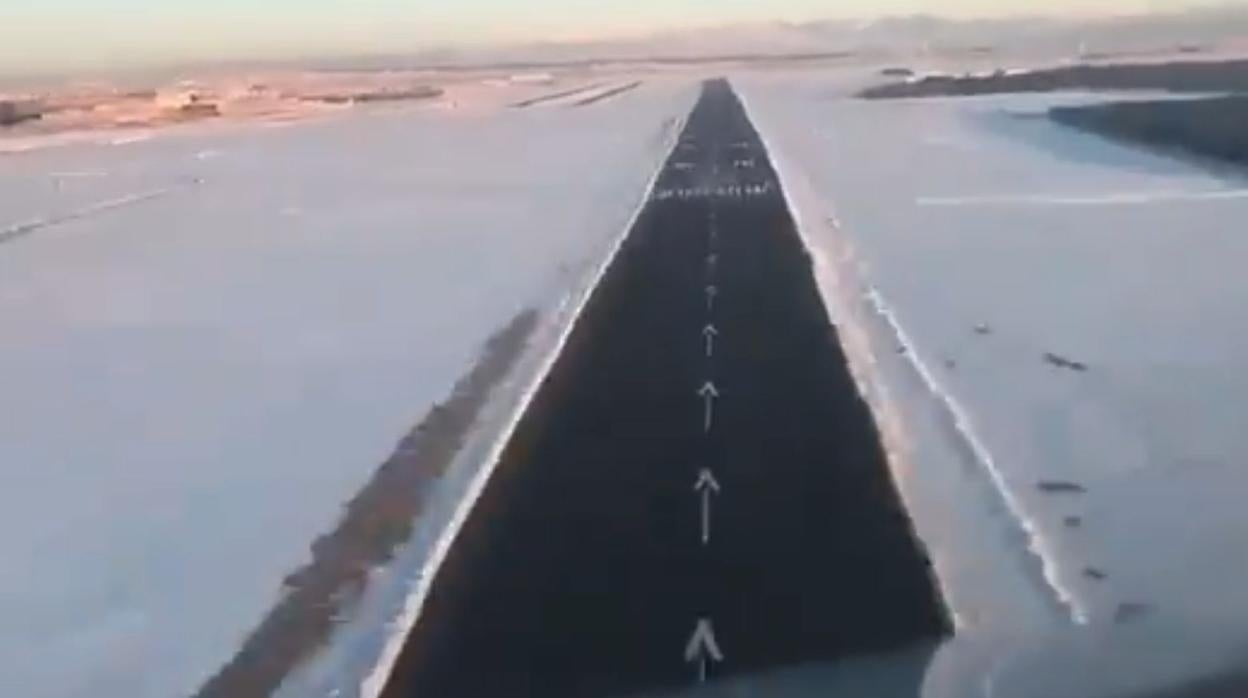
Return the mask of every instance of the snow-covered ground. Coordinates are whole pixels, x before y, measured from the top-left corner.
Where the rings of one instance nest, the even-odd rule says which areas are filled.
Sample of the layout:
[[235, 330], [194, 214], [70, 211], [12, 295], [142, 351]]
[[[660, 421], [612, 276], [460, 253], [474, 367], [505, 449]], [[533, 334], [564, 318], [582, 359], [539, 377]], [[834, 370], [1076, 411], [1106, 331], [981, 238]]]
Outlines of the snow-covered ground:
[[[866, 102], [847, 96], [861, 74], [748, 75], [736, 83], [780, 166], [782, 179], [818, 261], [822, 288], [889, 442], [897, 477], [962, 627], [1020, 628], [1151, 615], [1248, 623], [1248, 519], [1241, 502], [1248, 485], [1248, 433], [1242, 413], [1248, 398], [1248, 295], [1242, 264], [1248, 257], [1248, 181], [1060, 127], [1041, 116], [1047, 106], [1111, 98], [1069, 94]], [[1087, 364], [1084, 372], [1046, 362], [1046, 352]]]
[[[485, 339], [525, 309], [540, 311], [542, 326], [465, 446], [412, 538], [341, 626], [332, 645], [285, 684], [284, 695], [351, 695], [400, 633], [432, 551], [625, 228], [697, 92], [694, 82], [672, 78], [579, 110], [558, 99], [529, 110], [505, 108], [516, 100], [480, 84], [452, 94], [453, 109], [418, 107], [369, 111], [295, 124], [248, 124], [116, 136], [0, 156], [0, 551], [0, 693], [27, 697], [187, 695], [227, 660], [278, 596], [284, 576], [308, 560], [311, 540], [333, 528], [342, 508], [405, 434], [475, 361]], [[1238, 511], [1248, 439], [1236, 408], [1248, 399], [1248, 291], [1238, 267], [1248, 250], [1238, 222], [1248, 213], [1248, 183], [1058, 126], [1039, 116], [1047, 106], [1102, 99], [1084, 94], [866, 102], [847, 97], [861, 72], [751, 74], [735, 81], [774, 158], [817, 263], [824, 295], [886, 437], [900, 485], [962, 628], [1024, 629], [1144, 613], [1248, 623], [1248, 518]], [[1087, 364], [1086, 372], [1045, 362], [1046, 352]], [[522, 98], [560, 90], [536, 84]]]
[[[191, 129], [126, 144], [86, 143], [0, 156], [0, 232], [20, 228], [26, 233], [0, 242], [0, 503], [0, 694], [33, 697], [187, 695], [226, 661], [280, 593], [283, 576], [307, 561], [312, 540], [333, 528], [343, 506], [405, 434], [474, 362], [486, 338], [525, 309], [542, 313], [538, 341], [551, 341], [629, 220], [697, 92], [690, 81], [650, 82], [627, 94], [583, 109], [390, 109], [292, 125]], [[427, 545], [399, 557], [408, 570], [418, 569]], [[496, 409], [488, 428], [501, 428], [507, 415]], [[520, 369], [536, 372], [541, 362], [530, 359]]]

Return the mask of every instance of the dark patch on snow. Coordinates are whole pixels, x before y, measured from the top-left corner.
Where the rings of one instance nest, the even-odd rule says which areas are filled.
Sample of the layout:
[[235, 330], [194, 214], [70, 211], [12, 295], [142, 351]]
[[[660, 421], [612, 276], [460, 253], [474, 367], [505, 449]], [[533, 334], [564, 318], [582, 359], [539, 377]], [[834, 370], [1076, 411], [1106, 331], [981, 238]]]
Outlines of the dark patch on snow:
[[1037, 489], [1043, 492], [1056, 494], [1065, 493], [1081, 494], [1086, 492], [1086, 488], [1082, 485], [1074, 482], [1064, 481], [1045, 480], [1037, 483]]
[[912, 69], [905, 67], [886, 67], [880, 71], [880, 75], [887, 77], [900, 77], [907, 78], [916, 75]]
[[511, 108], [521, 109], [550, 101], [572, 96], [592, 90], [600, 87], [602, 83], [592, 83], [594, 84], [585, 85], [546, 94], [516, 102], [510, 105]]
[[1051, 352], [1047, 352], [1043, 354], [1044, 361], [1056, 367], [1070, 370], [1078, 372], [1083, 372], [1088, 370], [1088, 366], [1084, 363]]
[[538, 322], [538, 313], [527, 309], [487, 341], [477, 365], [456, 383], [449, 398], [431, 409], [424, 420], [403, 437], [388, 460], [380, 466], [367, 484], [347, 503], [343, 517], [333, 531], [320, 537], [311, 545], [312, 561], [287, 576], [281, 599], [251, 633], [235, 656], [199, 689], [198, 698], [228, 698], [269, 695], [278, 688], [287, 675], [328, 639], [340, 614], [350, 608], [364, 590], [370, 570], [389, 561], [399, 547], [410, 539], [415, 521], [424, 508], [425, 497], [459, 452], [493, 389], [512, 368]]
[[1120, 624], [1127, 623], [1138, 619], [1152, 612], [1154, 608], [1151, 604], [1136, 602], [1122, 602], [1116, 607], [1113, 618], [1114, 622]]
[[1135, 101], [1051, 108], [1048, 115], [1056, 122], [1125, 143], [1147, 147], [1166, 154], [1208, 165], [1225, 164], [1241, 167], [1248, 164], [1248, 137], [1243, 126], [1248, 115], [1248, 95], [1237, 94], [1194, 99]]
[[582, 107], [587, 106], [613, 98], [638, 88], [643, 83], [640, 81], [635, 81], [587, 98], [576, 102], [571, 106], [578, 107]]

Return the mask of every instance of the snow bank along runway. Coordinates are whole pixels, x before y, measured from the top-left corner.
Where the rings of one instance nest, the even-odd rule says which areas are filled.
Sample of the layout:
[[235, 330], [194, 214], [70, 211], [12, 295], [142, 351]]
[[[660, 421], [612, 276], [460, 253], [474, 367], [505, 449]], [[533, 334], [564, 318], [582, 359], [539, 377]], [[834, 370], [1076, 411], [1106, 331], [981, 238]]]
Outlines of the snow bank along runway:
[[895, 492], [871, 417], [855, 388], [816, 289], [811, 270], [761, 143], [727, 82], [708, 83], [646, 206], [577, 322], [566, 346], [520, 423], [437, 575], [386, 688], [388, 696], [589, 695], [621, 694], [912, 645], [943, 634], [949, 623], [928, 564]]

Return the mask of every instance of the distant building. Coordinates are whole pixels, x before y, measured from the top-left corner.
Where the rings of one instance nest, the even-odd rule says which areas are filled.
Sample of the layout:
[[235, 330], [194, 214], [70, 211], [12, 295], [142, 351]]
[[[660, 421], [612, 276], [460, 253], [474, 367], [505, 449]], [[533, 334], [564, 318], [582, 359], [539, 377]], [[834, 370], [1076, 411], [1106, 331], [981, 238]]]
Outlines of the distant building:
[[168, 114], [177, 119], [193, 119], [220, 116], [220, 109], [212, 97], [201, 92], [185, 89], [181, 89], [176, 91], [159, 93], [156, 99], [156, 104]]
[[41, 119], [43, 114], [43, 107], [39, 102], [31, 100], [0, 100], [0, 126], [11, 126], [22, 122]]
[[200, 101], [200, 95], [193, 90], [181, 89], [170, 91], [162, 91], [157, 94], [155, 100], [158, 106], [163, 109], [180, 109], [185, 106], [194, 104]]
[[212, 117], [220, 116], [220, 110], [216, 104], [210, 102], [196, 101], [181, 106], [178, 111], [183, 116], [189, 118]]

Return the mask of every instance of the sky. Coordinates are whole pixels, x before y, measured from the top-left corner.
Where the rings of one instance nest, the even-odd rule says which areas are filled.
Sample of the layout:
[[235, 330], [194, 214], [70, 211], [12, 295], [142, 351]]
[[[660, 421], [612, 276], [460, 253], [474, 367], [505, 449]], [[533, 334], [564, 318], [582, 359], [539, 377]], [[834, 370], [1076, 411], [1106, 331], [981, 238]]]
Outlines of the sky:
[[0, 0], [0, 74], [199, 61], [389, 53], [453, 45], [474, 45], [635, 35], [664, 29], [777, 19], [795, 21], [828, 18], [864, 18], [886, 14], [929, 13], [960, 17], [1023, 13], [1106, 14], [1178, 9], [1198, 3], [1192, 0], [325, 0]]

